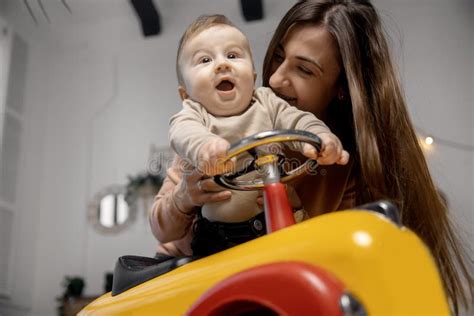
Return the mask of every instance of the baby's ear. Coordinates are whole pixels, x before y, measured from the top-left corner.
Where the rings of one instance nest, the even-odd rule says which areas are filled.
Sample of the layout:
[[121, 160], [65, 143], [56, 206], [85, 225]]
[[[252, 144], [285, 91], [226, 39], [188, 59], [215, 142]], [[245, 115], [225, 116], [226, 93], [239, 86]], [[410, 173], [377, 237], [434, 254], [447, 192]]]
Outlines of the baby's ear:
[[188, 98], [188, 94], [186, 92], [185, 88], [183, 86], [179, 85], [178, 88], [178, 92], [181, 99], [183, 101]]

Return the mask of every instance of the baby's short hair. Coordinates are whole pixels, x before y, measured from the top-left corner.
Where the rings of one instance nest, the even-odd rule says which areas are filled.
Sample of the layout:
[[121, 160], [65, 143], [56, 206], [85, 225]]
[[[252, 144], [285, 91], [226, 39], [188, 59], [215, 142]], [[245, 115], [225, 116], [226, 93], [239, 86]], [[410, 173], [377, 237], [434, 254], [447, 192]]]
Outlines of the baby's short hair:
[[195, 21], [190, 24], [180, 39], [177, 53], [176, 64], [176, 71], [177, 75], [178, 83], [184, 87], [184, 80], [180, 68], [179, 63], [183, 47], [190, 39], [205, 30], [215, 25], [227, 25], [232, 27], [237, 28], [226, 16], [218, 14], [212, 15], [202, 15], [198, 17]]

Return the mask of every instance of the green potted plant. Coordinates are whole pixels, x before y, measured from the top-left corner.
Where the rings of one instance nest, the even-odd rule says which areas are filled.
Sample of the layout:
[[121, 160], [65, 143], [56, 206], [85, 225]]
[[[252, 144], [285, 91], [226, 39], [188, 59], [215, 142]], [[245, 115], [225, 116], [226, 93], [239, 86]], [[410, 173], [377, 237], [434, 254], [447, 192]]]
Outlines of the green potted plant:
[[75, 298], [83, 296], [82, 295], [82, 293], [85, 286], [85, 283], [82, 277], [72, 277], [66, 276], [62, 284], [65, 289], [64, 295], [63, 293], [64, 298], [75, 297]]

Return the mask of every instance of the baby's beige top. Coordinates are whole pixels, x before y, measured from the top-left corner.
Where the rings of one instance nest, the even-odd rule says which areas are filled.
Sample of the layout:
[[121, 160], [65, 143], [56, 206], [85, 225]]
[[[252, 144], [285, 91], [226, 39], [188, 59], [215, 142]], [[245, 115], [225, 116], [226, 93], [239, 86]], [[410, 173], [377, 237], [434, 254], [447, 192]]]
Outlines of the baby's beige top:
[[[282, 99], [276, 96], [272, 90], [268, 88], [261, 87], [256, 89], [251, 104], [244, 113], [235, 116], [223, 117], [216, 117], [211, 114], [200, 104], [188, 99], [183, 102], [183, 109], [170, 119], [170, 130], [169, 134], [171, 146], [179, 156], [193, 163], [198, 161], [199, 148], [214, 137], [221, 137], [232, 143], [259, 132], [277, 129], [294, 129], [307, 131], [316, 134], [331, 132], [328, 127], [311, 113], [302, 111], [290, 105]], [[202, 208], [202, 215], [212, 221], [231, 222], [239, 222], [247, 220], [262, 211], [256, 203], [258, 192], [254, 191], [232, 191], [232, 198], [223, 202], [207, 203]], [[237, 162], [238, 167], [243, 163]]]

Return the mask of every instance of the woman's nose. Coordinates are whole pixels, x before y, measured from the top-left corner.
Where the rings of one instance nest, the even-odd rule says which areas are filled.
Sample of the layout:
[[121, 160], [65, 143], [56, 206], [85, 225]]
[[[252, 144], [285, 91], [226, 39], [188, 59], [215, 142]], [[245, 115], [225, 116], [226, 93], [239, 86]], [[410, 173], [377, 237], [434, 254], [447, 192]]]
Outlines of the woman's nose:
[[269, 80], [269, 83], [272, 88], [281, 88], [288, 87], [290, 84], [289, 80], [286, 78], [284, 70], [281, 64], [271, 76]]

